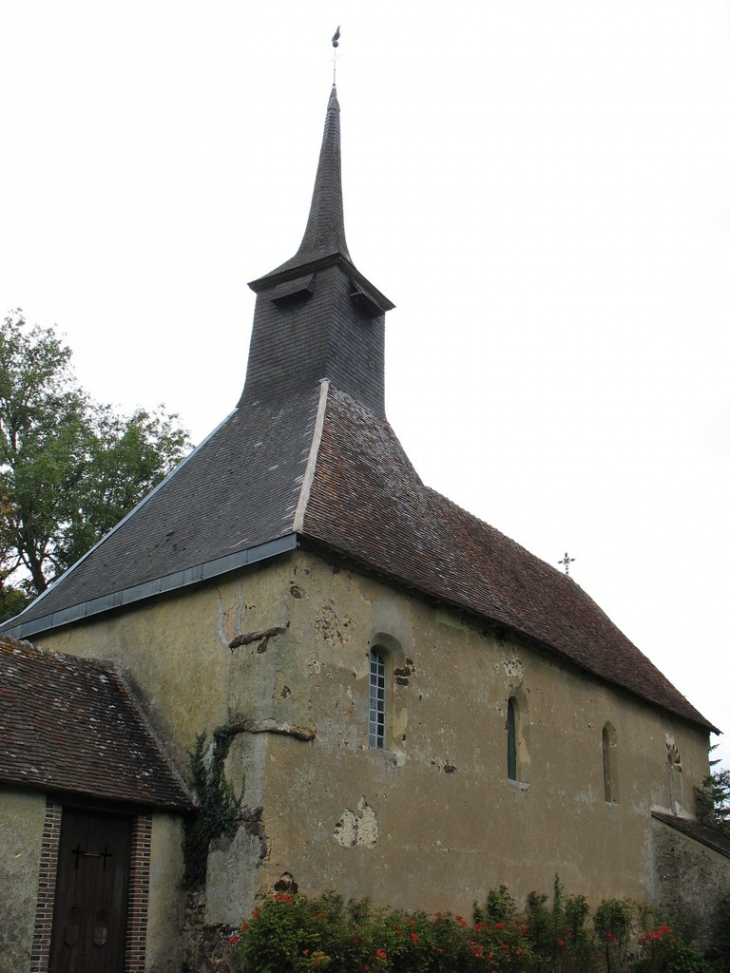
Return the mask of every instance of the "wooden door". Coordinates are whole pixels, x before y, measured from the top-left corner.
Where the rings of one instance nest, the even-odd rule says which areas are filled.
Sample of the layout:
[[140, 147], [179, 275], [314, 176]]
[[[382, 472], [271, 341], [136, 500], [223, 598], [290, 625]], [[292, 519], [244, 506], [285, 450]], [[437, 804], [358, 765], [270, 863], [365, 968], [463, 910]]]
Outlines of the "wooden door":
[[49, 973], [123, 973], [132, 831], [132, 818], [63, 808]]

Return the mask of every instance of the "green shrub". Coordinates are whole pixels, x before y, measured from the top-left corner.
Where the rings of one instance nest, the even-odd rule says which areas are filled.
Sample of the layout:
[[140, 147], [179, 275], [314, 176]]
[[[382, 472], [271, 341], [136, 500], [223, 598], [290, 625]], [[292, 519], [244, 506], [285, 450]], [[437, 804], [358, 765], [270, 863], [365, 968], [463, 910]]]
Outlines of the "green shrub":
[[557, 875], [555, 880], [552, 906], [548, 906], [547, 896], [533, 892], [528, 895], [525, 916], [528, 939], [535, 954], [538, 958], [540, 973], [588, 973], [599, 968], [599, 949], [596, 939], [587, 923], [591, 911], [584, 896], [565, 896]]
[[717, 973], [730, 973], [730, 888], [720, 895], [713, 911], [711, 926], [711, 941], [708, 953], [708, 957]]
[[[473, 923], [452, 912], [431, 916], [399, 910], [374, 910], [367, 900], [346, 905], [341, 897], [332, 892], [313, 899], [297, 894], [280, 893], [264, 898], [231, 941], [231, 969], [255, 973], [308, 973], [315, 970], [330, 973], [604, 973], [730, 973], [730, 891], [720, 903], [716, 928], [723, 932], [716, 943], [712, 966], [677, 932], [653, 919], [650, 909], [624, 899], [602, 900], [593, 917], [584, 896], [566, 896], [556, 877], [552, 904], [545, 895], [530, 894], [522, 914], [505, 888], [490, 892], [483, 907], [475, 906]], [[644, 930], [637, 943], [635, 928]]]
[[594, 925], [596, 933], [600, 940], [607, 973], [618, 973], [626, 968], [627, 964], [629, 946], [633, 935], [637, 912], [636, 904], [626, 899], [605, 899], [599, 904], [594, 917]]
[[470, 925], [463, 917], [448, 913], [430, 917], [422, 913], [411, 914], [400, 910], [371, 910], [368, 903], [358, 903], [345, 910], [341, 897], [331, 894], [310, 900], [303, 896], [279, 893], [264, 900], [231, 941], [233, 967], [242, 959], [248, 973], [299, 973], [322, 969], [330, 973], [499, 973], [527, 973], [534, 968], [534, 959], [525, 935], [524, 926], [515, 918], [500, 920], [482, 918]]
[[639, 940], [639, 953], [633, 968], [634, 973], [683, 973], [712, 973], [712, 968], [699, 952], [685, 942], [678, 934], [674, 934], [669, 926], [663, 924], [647, 931]]

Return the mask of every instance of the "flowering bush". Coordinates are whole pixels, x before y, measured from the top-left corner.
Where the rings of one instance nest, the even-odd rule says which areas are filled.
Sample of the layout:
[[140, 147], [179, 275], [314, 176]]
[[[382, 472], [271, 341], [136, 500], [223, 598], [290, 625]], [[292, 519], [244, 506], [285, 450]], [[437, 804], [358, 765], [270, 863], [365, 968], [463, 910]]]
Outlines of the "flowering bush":
[[[552, 905], [548, 905], [546, 896], [529, 895], [525, 912], [521, 914], [504, 888], [489, 894], [484, 908], [475, 908], [473, 922], [448, 912], [434, 916], [397, 910], [373, 910], [368, 900], [346, 906], [340, 896], [330, 893], [311, 900], [300, 894], [278, 893], [264, 899], [230, 939], [230, 968], [251, 973], [307, 973], [314, 970], [330, 973], [593, 973], [719, 973], [725, 966], [712, 967], [665, 924], [646, 927], [648, 913], [627, 900], [603, 900], [590, 923], [590, 910], [583, 896], [565, 896], [556, 879]], [[642, 920], [646, 930], [637, 941], [633, 929]]]
[[422, 913], [411, 914], [401, 911], [372, 911], [367, 903], [358, 903], [346, 910], [342, 898], [331, 893], [316, 899], [279, 893], [263, 901], [230, 940], [233, 960], [242, 958], [249, 973], [301, 973], [312, 970], [325, 970], [329, 973], [443, 973], [526, 973], [533, 968], [533, 955], [521, 924], [513, 918], [498, 921], [482, 919], [470, 924], [462, 917], [448, 913], [431, 918]]
[[639, 954], [634, 967], [635, 973], [707, 973], [712, 973], [712, 968], [697, 951], [683, 941], [679, 936], [674, 934], [668, 925], [664, 924], [649, 930], [639, 938]]

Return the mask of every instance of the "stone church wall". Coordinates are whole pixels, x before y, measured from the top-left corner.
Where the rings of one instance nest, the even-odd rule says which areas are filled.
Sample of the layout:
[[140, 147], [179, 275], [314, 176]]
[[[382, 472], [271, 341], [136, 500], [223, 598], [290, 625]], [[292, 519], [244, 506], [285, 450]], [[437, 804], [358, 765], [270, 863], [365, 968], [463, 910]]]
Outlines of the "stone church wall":
[[[379, 581], [300, 550], [261, 566], [38, 639], [61, 651], [116, 660], [168, 753], [185, 774], [196, 736], [233, 722], [238, 726], [225, 770], [237, 793], [245, 783], [244, 813], [235, 838], [214, 843], [208, 862], [205, 922], [221, 928], [238, 924], [251, 911], [256, 893], [293, 882], [307, 894], [334, 888], [347, 897], [370, 897], [376, 904], [468, 912], [491, 889], [505, 883], [520, 903], [530, 890], [549, 892], [557, 873], [568, 892], [585, 894], [594, 902], [604, 896], [625, 895], [647, 900], [653, 895], [651, 808], [691, 810], [693, 788], [707, 773], [707, 734], [603, 683], [555, 657]], [[387, 740], [382, 751], [367, 745], [369, 651], [381, 646], [387, 662]], [[518, 714], [515, 781], [507, 778], [508, 700]], [[154, 928], [161, 937], [181, 907], [181, 892], [169, 890], [170, 907]], [[607, 801], [603, 743], [605, 727], [610, 727], [611, 800]]]
[[700, 947], [707, 947], [707, 934], [712, 928], [712, 916], [720, 894], [730, 892], [730, 859], [656, 819], [652, 823], [654, 843], [655, 902], [671, 921], [680, 921], [683, 928], [689, 928]]
[[[268, 705], [260, 697], [257, 706], [278, 724], [308, 726], [317, 734], [312, 743], [278, 733], [269, 735], [262, 806], [270, 851], [259, 872], [260, 885], [269, 888], [292, 875], [301, 890], [315, 892], [334, 887], [347, 896], [372, 898], [376, 903], [432, 910], [451, 908], [466, 912], [491, 889], [505, 883], [520, 902], [530, 890], [549, 891], [557, 872], [568, 891], [587, 895], [593, 901], [616, 894], [648, 900], [653, 892], [650, 810], [676, 804], [691, 813], [693, 788], [707, 773], [707, 736], [703, 732], [604, 684], [532, 647], [522, 646], [497, 632], [481, 631], [460, 616], [304, 553], [291, 561], [289, 628], [262, 653], [251, 645], [234, 650], [240, 675], [240, 709], [246, 710], [245, 689], [259, 666], [269, 673]], [[388, 740], [385, 751], [368, 748], [368, 653], [373, 644], [385, 647], [389, 667]], [[507, 780], [507, 707], [512, 697], [520, 708], [518, 780]], [[615, 731], [615, 800], [605, 801], [603, 730], [608, 723]], [[676, 751], [672, 798], [667, 754]]]

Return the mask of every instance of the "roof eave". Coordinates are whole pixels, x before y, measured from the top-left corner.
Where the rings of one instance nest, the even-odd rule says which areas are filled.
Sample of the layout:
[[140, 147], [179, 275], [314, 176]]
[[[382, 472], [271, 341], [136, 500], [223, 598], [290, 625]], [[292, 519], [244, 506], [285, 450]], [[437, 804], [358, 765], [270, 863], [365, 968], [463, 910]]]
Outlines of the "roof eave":
[[18, 624], [6, 623], [3, 633], [18, 639], [24, 639], [138, 602], [200, 583], [252, 564], [275, 557], [296, 548], [298, 541], [296, 533], [291, 533], [253, 547], [244, 549], [233, 554], [194, 566], [178, 572], [131, 587], [24, 622], [20, 621], [23, 615], [17, 616]]
[[249, 282], [248, 286], [257, 294], [287, 281], [333, 266], [341, 266], [354, 282], [365, 290], [384, 313], [395, 308], [395, 304], [377, 289], [354, 265], [348, 258], [338, 251], [335, 251], [301, 263], [287, 264], [253, 281]]

